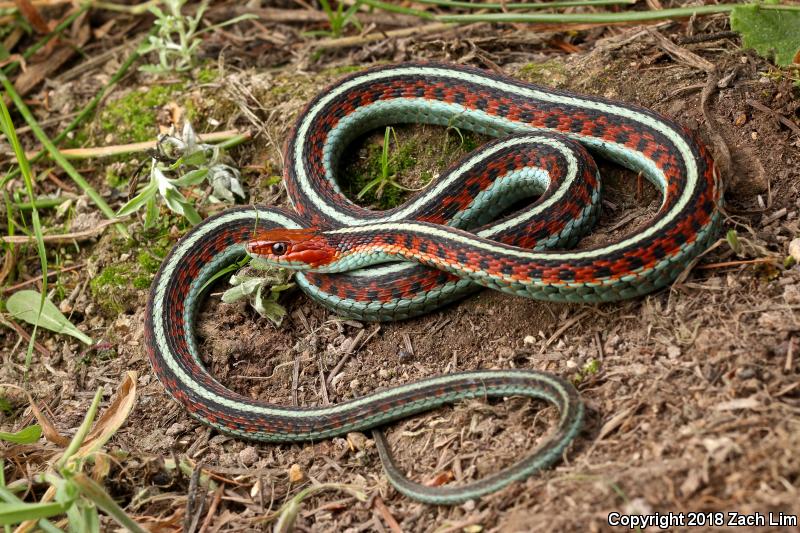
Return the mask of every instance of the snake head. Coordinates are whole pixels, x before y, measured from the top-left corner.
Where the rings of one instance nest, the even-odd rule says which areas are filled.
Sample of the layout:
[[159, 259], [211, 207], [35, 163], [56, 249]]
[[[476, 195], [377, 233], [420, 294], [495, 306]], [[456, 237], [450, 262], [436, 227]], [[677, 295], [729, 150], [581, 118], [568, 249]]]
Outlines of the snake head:
[[327, 265], [337, 259], [338, 255], [337, 249], [318, 231], [314, 229], [292, 229], [278, 228], [274, 229], [257, 231], [251, 240], [245, 244], [245, 249], [250, 256], [256, 258], [270, 265], [299, 270], [310, 270]]

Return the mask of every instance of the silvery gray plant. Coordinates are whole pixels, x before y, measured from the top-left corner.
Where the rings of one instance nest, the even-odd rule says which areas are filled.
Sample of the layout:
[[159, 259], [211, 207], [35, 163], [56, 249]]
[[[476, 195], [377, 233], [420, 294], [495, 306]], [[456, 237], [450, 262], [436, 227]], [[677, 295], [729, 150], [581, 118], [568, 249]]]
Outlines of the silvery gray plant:
[[240, 180], [240, 172], [235, 168], [223, 162], [224, 152], [218, 145], [200, 143], [190, 123], [186, 121], [180, 137], [168, 134], [159, 136], [156, 151], [151, 155], [149, 183], [117, 212], [118, 217], [126, 216], [145, 207], [145, 227], [150, 227], [154, 224], [158, 214], [157, 200], [159, 195], [170, 210], [184, 217], [193, 225], [200, 223], [201, 219], [195, 208], [180, 191], [180, 188], [198, 185], [205, 180], [212, 186], [213, 194], [210, 201], [234, 203], [247, 197]]

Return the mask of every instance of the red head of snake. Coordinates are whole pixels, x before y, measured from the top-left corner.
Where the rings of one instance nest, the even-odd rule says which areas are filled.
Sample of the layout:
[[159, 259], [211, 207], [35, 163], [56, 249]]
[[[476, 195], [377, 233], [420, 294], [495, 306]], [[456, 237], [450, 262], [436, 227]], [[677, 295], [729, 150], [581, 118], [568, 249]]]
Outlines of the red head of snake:
[[245, 247], [248, 254], [272, 264], [302, 270], [326, 265], [336, 260], [338, 256], [338, 252], [319, 231], [312, 229], [290, 229], [278, 228], [267, 230], [258, 230], [250, 241], [246, 243]]

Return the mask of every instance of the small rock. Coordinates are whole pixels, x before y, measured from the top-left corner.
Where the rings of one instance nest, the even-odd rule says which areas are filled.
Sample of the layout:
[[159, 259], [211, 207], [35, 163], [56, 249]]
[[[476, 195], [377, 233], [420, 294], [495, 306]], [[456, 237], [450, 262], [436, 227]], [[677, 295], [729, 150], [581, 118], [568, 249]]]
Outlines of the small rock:
[[290, 466], [288, 473], [290, 481], [294, 483], [302, 481], [304, 478], [304, 473], [299, 465], [295, 463]]
[[249, 446], [242, 449], [239, 453], [239, 459], [243, 466], [250, 466], [254, 464], [259, 458], [258, 452], [255, 447]]
[[532, 345], [534, 344], [536, 340], [534, 336], [530, 335], [528, 335], [523, 339], [523, 343], [526, 345]]
[[359, 379], [355, 379], [351, 381], [349, 385], [352, 391], [357, 391], [361, 384]]
[[681, 349], [676, 346], [672, 345], [667, 348], [667, 354], [668, 358], [673, 359], [674, 359], [678, 358], [681, 354]]
[[347, 434], [347, 442], [352, 452], [353, 451], [361, 451], [366, 449], [368, 440], [366, 436], [362, 433], [358, 432], [351, 432]]
[[653, 509], [651, 505], [643, 498], [634, 498], [627, 502], [623, 507], [623, 512], [626, 514], [636, 514], [645, 515], [653, 513]]
[[175, 436], [186, 431], [187, 429], [185, 423], [175, 422], [166, 430], [166, 436]]
[[794, 259], [796, 263], [800, 263], [800, 238], [794, 238], [790, 243], [788, 249], [789, 255]]

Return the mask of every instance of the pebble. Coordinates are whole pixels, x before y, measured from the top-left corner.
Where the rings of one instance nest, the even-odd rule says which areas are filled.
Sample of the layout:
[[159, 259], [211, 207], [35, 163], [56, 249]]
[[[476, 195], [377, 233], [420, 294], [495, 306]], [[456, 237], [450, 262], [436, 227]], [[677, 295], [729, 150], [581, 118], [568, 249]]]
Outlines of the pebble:
[[673, 359], [674, 359], [678, 358], [681, 354], [681, 349], [676, 346], [672, 345], [667, 348], [667, 354], [668, 358]]
[[259, 458], [258, 452], [255, 447], [249, 446], [242, 449], [239, 453], [239, 460], [243, 466], [250, 466], [254, 464]]
[[347, 442], [351, 451], [362, 451], [367, 448], [368, 439], [363, 433], [357, 432], [351, 432], [347, 434]]
[[304, 474], [300, 466], [295, 463], [290, 466], [288, 473], [290, 481], [294, 483], [302, 481], [304, 478]]
[[523, 343], [526, 345], [532, 345], [536, 342], [536, 338], [532, 335], [528, 335], [523, 339]]
[[186, 431], [186, 425], [179, 422], [174, 422], [166, 431], [166, 436], [175, 436]]
[[794, 259], [796, 263], [800, 263], [800, 238], [794, 238], [790, 243], [788, 249], [789, 255]]

